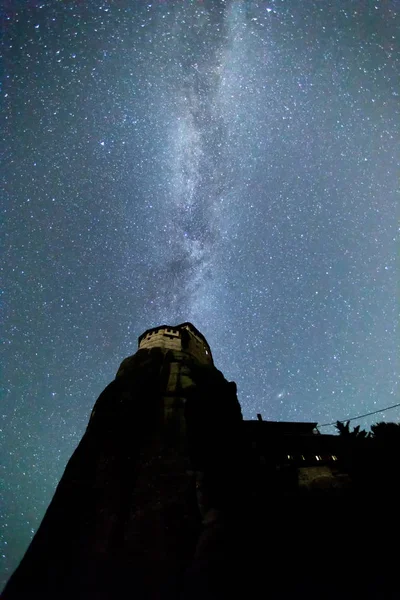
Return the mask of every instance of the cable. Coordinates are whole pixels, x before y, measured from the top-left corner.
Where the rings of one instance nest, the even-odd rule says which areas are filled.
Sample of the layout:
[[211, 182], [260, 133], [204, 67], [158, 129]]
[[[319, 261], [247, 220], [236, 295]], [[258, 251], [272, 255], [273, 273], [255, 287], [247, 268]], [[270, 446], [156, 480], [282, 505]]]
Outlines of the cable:
[[[368, 416], [389, 410], [400, 406], [400, 403], [381, 409], [371, 412], [360, 415], [355, 417], [345, 419], [338, 421], [343, 423], [350, 421], [356, 420]], [[337, 421], [320, 425], [317, 425], [318, 428], [323, 427], [334, 425], [336, 425]]]

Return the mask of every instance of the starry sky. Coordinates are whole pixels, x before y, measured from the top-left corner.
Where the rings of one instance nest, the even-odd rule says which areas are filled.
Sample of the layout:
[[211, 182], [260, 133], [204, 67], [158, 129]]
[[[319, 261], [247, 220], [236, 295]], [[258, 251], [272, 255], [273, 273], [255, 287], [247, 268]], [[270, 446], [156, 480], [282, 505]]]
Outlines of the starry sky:
[[[115, 374], [121, 360], [137, 350], [137, 337], [148, 327], [191, 320], [209, 340], [217, 367], [237, 384], [244, 417], [280, 420], [311, 420], [325, 423], [399, 403], [399, 376], [396, 289], [396, 264], [399, 163], [399, 4], [394, 0], [270, 0], [156, 0], [150, 1], [4, 0], [2, 11], [4, 168], [2, 206], [2, 265], [3, 381], [1, 405], [1, 586], [17, 565], [43, 515], [67, 461], [82, 436], [96, 397]], [[378, 420], [400, 420], [400, 408], [353, 423], [366, 427]]]

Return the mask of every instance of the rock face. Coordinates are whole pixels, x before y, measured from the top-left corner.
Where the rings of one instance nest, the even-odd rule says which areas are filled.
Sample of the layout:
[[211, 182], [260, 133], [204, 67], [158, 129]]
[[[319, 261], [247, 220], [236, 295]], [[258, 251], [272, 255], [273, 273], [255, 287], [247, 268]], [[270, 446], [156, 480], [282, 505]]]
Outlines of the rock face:
[[[167, 346], [143, 348], [123, 362], [114, 381], [107, 386], [96, 402], [86, 432], [68, 464], [41, 525], [20, 565], [10, 580], [2, 596], [4, 600], [25, 598], [60, 599], [125, 597], [126, 593], [139, 598], [170, 598], [179, 596], [184, 576], [194, 557], [201, 530], [202, 516], [214, 509], [205, 491], [203, 468], [208, 468], [212, 479], [215, 468], [209, 468], [214, 461], [221, 481], [226, 478], [222, 449], [242, 420], [235, 384], [229, 384], [213, 365], [210, 353], [202, 362], [187, 349], [191, 341], [184, 337], [186, 347], [170, 350]], [[221, 422], [227, 423], [226, 434], [221, 435]], [[214, 421], [214, 432], [209, 426], [211, 414]], [[202, 349], [196, 343], [197, 354]], [[222, 460], [215, 460], [219, 452]], [[212, 501], [218, 502], [217, 493]]]
[[243, 420], [234, 382], [228, 382], [214, 366], [209, 345], [195, 328], [187, 323], [176, 327], [162, 326], [146, 332], [139, 338], [139, 352], [123, 361], [115, 377], [98, 398], [83, 438], [71, 458], [43, 520], [25, 556], [4, 590], [1, 600], [107, 600], [125, 598], [141, 600], [218, 600], [235, 597], [252, 598], [398, 598], [396, 550], [392, 552], [392, 541], [399, 539], [398, 444], [374, 446], [370, 440], [350, 440], [314, 434], [315, 423], [290, 423]]

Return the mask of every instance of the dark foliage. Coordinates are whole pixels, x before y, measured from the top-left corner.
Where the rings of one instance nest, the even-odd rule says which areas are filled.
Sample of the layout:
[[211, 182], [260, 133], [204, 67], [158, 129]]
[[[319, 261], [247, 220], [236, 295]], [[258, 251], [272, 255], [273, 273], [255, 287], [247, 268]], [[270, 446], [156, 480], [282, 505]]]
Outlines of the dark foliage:
[[360, 430], [360, 425], [356, 426], [351, 432], [350, 427], [350, 421], [344, 422], [337, 421], [336, 428], [341, 436], [363, 439], [367, 438], [372, 435], [364, 430]]
[[374, 439], [380, 439], [388, 441], [396, 441], [400, 443], [400, 423], [386, 422], [380, 422], [371, 426], [371, 429]]

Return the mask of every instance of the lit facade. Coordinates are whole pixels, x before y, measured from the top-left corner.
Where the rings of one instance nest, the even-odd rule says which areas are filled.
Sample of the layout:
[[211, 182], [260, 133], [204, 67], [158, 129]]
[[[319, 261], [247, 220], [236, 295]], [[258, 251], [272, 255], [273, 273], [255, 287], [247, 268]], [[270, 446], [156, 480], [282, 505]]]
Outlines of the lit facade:
[[139, 350], [142, 349], [161, 348], [166, 350], [181, 351], [186, 353], [203, 364], [213, 364], [213, 362], [211, 350], [204, 336], [188, 321], [174, 327], [165, 325], [146, 330], [139, 338], [138, 343]]

